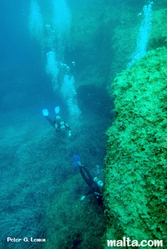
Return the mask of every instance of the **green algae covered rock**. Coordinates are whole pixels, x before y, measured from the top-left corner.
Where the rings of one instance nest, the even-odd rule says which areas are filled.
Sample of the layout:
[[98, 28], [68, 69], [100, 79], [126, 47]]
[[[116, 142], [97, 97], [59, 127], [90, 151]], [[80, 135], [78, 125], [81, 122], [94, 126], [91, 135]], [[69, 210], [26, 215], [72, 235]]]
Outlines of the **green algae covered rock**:
[[107, 248], [106, 240], [120, 239], [124, 236], [141, 241], [142, 240], [152, 240], [156, 239], [163, 240], [167, 249], [167, 49], [163, 47], [147, 53], [145, 57], [140, 60], [135, 62], [133, 66], [117, 76], [113, 84], [116, 117], [114, 122], [107, 132], [107, 155], [106, 157], [104, 197], [105, 212], [107, 219], [105, 238], [105, 248]]

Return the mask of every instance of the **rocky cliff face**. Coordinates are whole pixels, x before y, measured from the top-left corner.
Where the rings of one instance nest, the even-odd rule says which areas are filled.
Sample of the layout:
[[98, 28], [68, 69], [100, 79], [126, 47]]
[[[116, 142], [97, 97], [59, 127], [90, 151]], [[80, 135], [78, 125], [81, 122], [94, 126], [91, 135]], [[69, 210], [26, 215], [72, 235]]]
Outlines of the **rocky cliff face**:
[[107, 132], [107, 150], [105, 174], [105, 184], [104, 195], [105, 211], [107, 218], [107, 227], [105, 239], [120, 239], [124, 236], [137, 240], [150, 239], [164, 239], [164, 244], [167, 243], [166, 237], [167, 231], [166, 225], [167, 211], [166, 197], [167, 199], [167, 182], [166, 178], [167, 170], [167, 138], [166, 134], [167, 128], [167, 90], [166, 86], [167, 68], [166, 64], [167, 58], [167, 49], [163, 47], [147, 53], [145, 57], [135, 63], [131, 68], [124, 71], [115, 78], [113, 85], [114, 99], [116, 117], [114, 122]]

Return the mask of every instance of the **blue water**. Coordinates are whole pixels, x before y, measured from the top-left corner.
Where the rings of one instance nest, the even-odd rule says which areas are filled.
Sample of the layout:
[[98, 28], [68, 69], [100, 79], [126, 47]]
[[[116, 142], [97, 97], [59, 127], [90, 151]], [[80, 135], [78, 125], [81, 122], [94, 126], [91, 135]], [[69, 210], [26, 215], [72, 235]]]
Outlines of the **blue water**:
[[[17, 1], [17, 3], [9, 1], [1, 1], [0, 8], [0, 28], [1, 32], [0, 41], [0, 83], [0, 113], [1, 117], [0, 130], [0, 232], [0, 248], [41, 248], [41, 244], [7, 242], [7, 238], [45, 238], [48, 240], [46, 248], [51, 248], [49, 233], [49, 226], [45, 225], [47, 212], [44, 203], [50, 202], [56, 197], [57, 193], [61, 193], [63, 187], [67, 180], [71, 178], [77, 174], [80, 177], [73, 165], [73, 153], [79, 153], [83, 161], [91, 171], [91, 166], [96, 171], [95, 165], [100, 163], [100, 169], [96, 168], [102, 178], [103, 160], [105, 153], [105, 139], [104, 134], [112, 119], [109, 108], [103, 99], [105, 95], [107, 103], [111, 103], [110, 99], [105, 90], [98, 94], [98, 89], [92, 88], [96, 91], [93, 93], [91, 87], [80, 88], [77, 93], [79, 97], [78, 102], [82, 115], [74, 124], [79, 122], [79, 126], [74, 128], [69, 122], [72, 132], [72, 136], [70, 140], [66, 134], [56, 134], [54, 130], [44, 118], [42, 114], [42, 109], [47, 108], [52, 118], [55, 116], [54, 109], [58, 104], [61, 108], [61, 114], [68, 123], [69, 117], [68, 109], [59, 92], [53, 91], [51, 80], [50, 76], [46, 73], [46, 59], [40, 46], [32, 37], [30, 33], [28, 24], [30, 11], [30, 5], [29, 1]], [[76, 201], [88, 191], [82, 178], [82, 190], [78, 195], [71, 189], [71, 194]], [[42, 1], [41, 6], [42, 12], [51, 10], [47, 1]], [[70, 188], [77, 190], [77, 181], [73, 180]], [[75, 56], [70, 59], [70, 54], [67, 50], [66, 59], [71, 63]], [[63, 233], [61, 230], [56, 233], [56, 237]], [[64, 226], [71, 226], [70, 223]], [[71, 4], [77, 4], [72, 1]], [[65, 249], [66, 243], [63, 244]]]

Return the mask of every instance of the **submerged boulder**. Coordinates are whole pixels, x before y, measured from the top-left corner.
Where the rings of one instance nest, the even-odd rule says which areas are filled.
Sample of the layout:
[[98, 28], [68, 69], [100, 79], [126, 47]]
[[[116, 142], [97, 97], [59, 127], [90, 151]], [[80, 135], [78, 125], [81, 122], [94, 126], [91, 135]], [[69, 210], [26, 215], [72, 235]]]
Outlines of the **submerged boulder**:
[[153, 239], [163, 240], [164, 244], [167, 244], [167, 62], [167, 49], [163, 47], [149, 52], [141, 59], [135, 62], [132, 67], [124, 71], [116, 77], [113, 84], [114, 100], [116, 117], [112, 125], [107, 132], [107, 155], [105, 160], [106, 164], [104, 173], [105, 177], [104, 198], [105, 212], [107, 219], [105, 238], [105, 247], [108, 248], [106, 240], [121, 240], [123, 236], [140, 241], [145, 240]]

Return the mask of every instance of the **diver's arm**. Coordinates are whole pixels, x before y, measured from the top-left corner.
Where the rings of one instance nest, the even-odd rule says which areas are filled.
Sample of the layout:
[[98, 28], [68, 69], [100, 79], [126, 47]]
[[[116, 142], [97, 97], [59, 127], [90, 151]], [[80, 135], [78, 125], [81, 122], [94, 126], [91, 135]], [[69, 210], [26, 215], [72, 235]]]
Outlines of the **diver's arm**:
[[68, 132], [69, 136], [71, 136], [71, 129], [67, 123], [65, 121], [64, 123], [65, 129], [69, 131]]
[[71, 129], [67, 123], [65, 121], [64, 123], [66, 130], [71, 131]]

